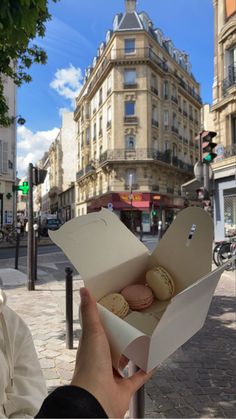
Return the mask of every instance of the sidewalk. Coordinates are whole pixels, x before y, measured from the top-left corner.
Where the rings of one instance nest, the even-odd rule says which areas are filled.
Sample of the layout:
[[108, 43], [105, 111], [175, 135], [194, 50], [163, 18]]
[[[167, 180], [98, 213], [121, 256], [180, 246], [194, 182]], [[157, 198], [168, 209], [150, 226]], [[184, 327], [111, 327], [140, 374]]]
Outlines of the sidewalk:
[[[200, 418], [221, 417], [231, 418], [236, 416], [236, 403], [235, 399], [236, 377], [235, 369], [236, 361], [236, 309], [235, 272], [225, 272], [222, 276], [214, 297], [207, 320], [203, 328], [189, 341], [164, 362], [160, 365], [155, 375], [146, 385], [145, 418], [183, 418], [196, 417]], [[65, 291], [64, 268], [70, 265], [62, 253], [58, 252], [51, 255], [41, 255], [39, 261], [40, 267], [35, 291], [26, 291], [25, 258], [21, 258], [20, 270], [21, 278], [17, 286], [9, 282], [9, 262], [2, 262], [0, 272], [0, 279], [7, 294], [9, 306], [18, 312], [30, 327], [34, 341], [49, 391], [56, 386], [69, 383], [72, 375], [78, 342], [81, 330], [78, 320], [79, 294], [78, 290], [83, 283], [77, 273], [74, 277], [74, 350], [65, 350], [65, 320], [64, 311]], [[19, 274], [15, 272], [14, 278], [16, 285]]]

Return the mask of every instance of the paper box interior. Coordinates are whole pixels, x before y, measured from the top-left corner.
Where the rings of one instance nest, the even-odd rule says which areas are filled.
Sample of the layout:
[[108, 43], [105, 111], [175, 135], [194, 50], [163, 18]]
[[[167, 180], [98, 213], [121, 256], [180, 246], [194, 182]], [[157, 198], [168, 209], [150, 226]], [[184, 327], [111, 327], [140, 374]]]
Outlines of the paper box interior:
[[203, 209], [191, 207], [180, 212], [163, 237], [151, 255], [145, 245], [139, 241], [111, 211], [104, 209], [98, 212], [72, 219], [61, 227], [58, 231], [49, 233], [50, 237], [64, 252], [81, 275], [86, 287], [90, 289], [98, 302], [105, 295], [112, 292], [120, 292], [127, 284], [140, 283], [145, 283], [145, 273], [154, 266], [162, 266], [170, 273], [175, 283], [175, 294], [170, 301], [162, 302], [155, 300], [151, 307], [140, 312], [132, 311], [123, 319], [119, 318], [105, 308], [98, 304], [101, 317], [110, 342], [114, 367], [118, 368], [121, 354], [125, 355], [141, 368], [146, 371], [152, 369], [165, 359], [196, 333], [203, 326], [215, 288], [225, 267], [220, 267], [211, 273], [212, 259], [213, 225], [212, 219]]

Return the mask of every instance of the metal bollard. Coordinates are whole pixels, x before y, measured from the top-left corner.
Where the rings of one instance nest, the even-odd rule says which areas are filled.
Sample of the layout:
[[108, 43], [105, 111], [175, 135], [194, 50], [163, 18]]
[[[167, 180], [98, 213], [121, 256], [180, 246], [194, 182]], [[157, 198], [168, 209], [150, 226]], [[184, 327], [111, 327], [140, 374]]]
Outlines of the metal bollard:
[[18, 267], [19, 251], [20, 241], [21, 225], [21, 224], [22, 223], [17, 223], [17, 228], [16, 226], [17, 231], [16, 242], [15, 261], [15, 268], [17, 271]]
[[[130, 402], [129, 409], [129, 415], [130, 419], [143, 418], [144, 418], [145, 410], [145, 401], [144, 384], [132, 397]], [[129, 375], [130, 377], [136, 373], [139, 369], [134, 363], [130, 361], [128, 369], [129, 369]]]
[[34, 279], [36, 282], [37, 278], [37, 254], [38, 238], [38, 225], [36, 222], [33, 226], [34, 232]]
[[73, 282], [72, 284], [73, 279], [72, 275], [73, 271], [70, 267], [66, 267], [68, 268], [65, 268], [66, 276], [66, 348], [69, 349], [73, 349]]

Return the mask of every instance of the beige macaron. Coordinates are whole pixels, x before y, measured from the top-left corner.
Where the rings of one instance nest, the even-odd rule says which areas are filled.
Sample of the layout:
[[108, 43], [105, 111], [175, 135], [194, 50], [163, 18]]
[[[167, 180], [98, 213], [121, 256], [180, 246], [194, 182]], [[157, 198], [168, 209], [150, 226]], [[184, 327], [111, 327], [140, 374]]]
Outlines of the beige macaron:
[[174, 294], [175, 288], [174, 282], [172, 278], [168, 272], [163, 268], [163, 267], [159, 266], [149, 270], [146, 274], [146, 280], [149, 286], [152, 290], [157, 299], [163, 301], [169, 300]]
[[117, 293], [112, 293], [105, 296], [100, 300], [98, 302], [114, 314], [121, 318], [123, 318], [128, 314], [129, 310], [129, 305], [128, 303], [122, 295]]

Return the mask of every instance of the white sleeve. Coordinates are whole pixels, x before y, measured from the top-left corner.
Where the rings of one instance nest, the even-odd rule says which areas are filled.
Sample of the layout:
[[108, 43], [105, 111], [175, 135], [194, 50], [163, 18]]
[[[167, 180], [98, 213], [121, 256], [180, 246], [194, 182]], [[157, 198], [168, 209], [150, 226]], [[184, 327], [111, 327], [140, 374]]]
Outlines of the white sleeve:
[[32, 337], [28, 328], [24, 322], [17, 315], [18, 324], [14, 335], [13, 358], [13, 383], [9, 383], [7, 390], [6, 388], [7, 401], [4, 407], [8, 418], [25, 417], [34, 417], [39, 410], [44, 400], [47, 395], [47, 391], [45, 382], [37, 356]]

